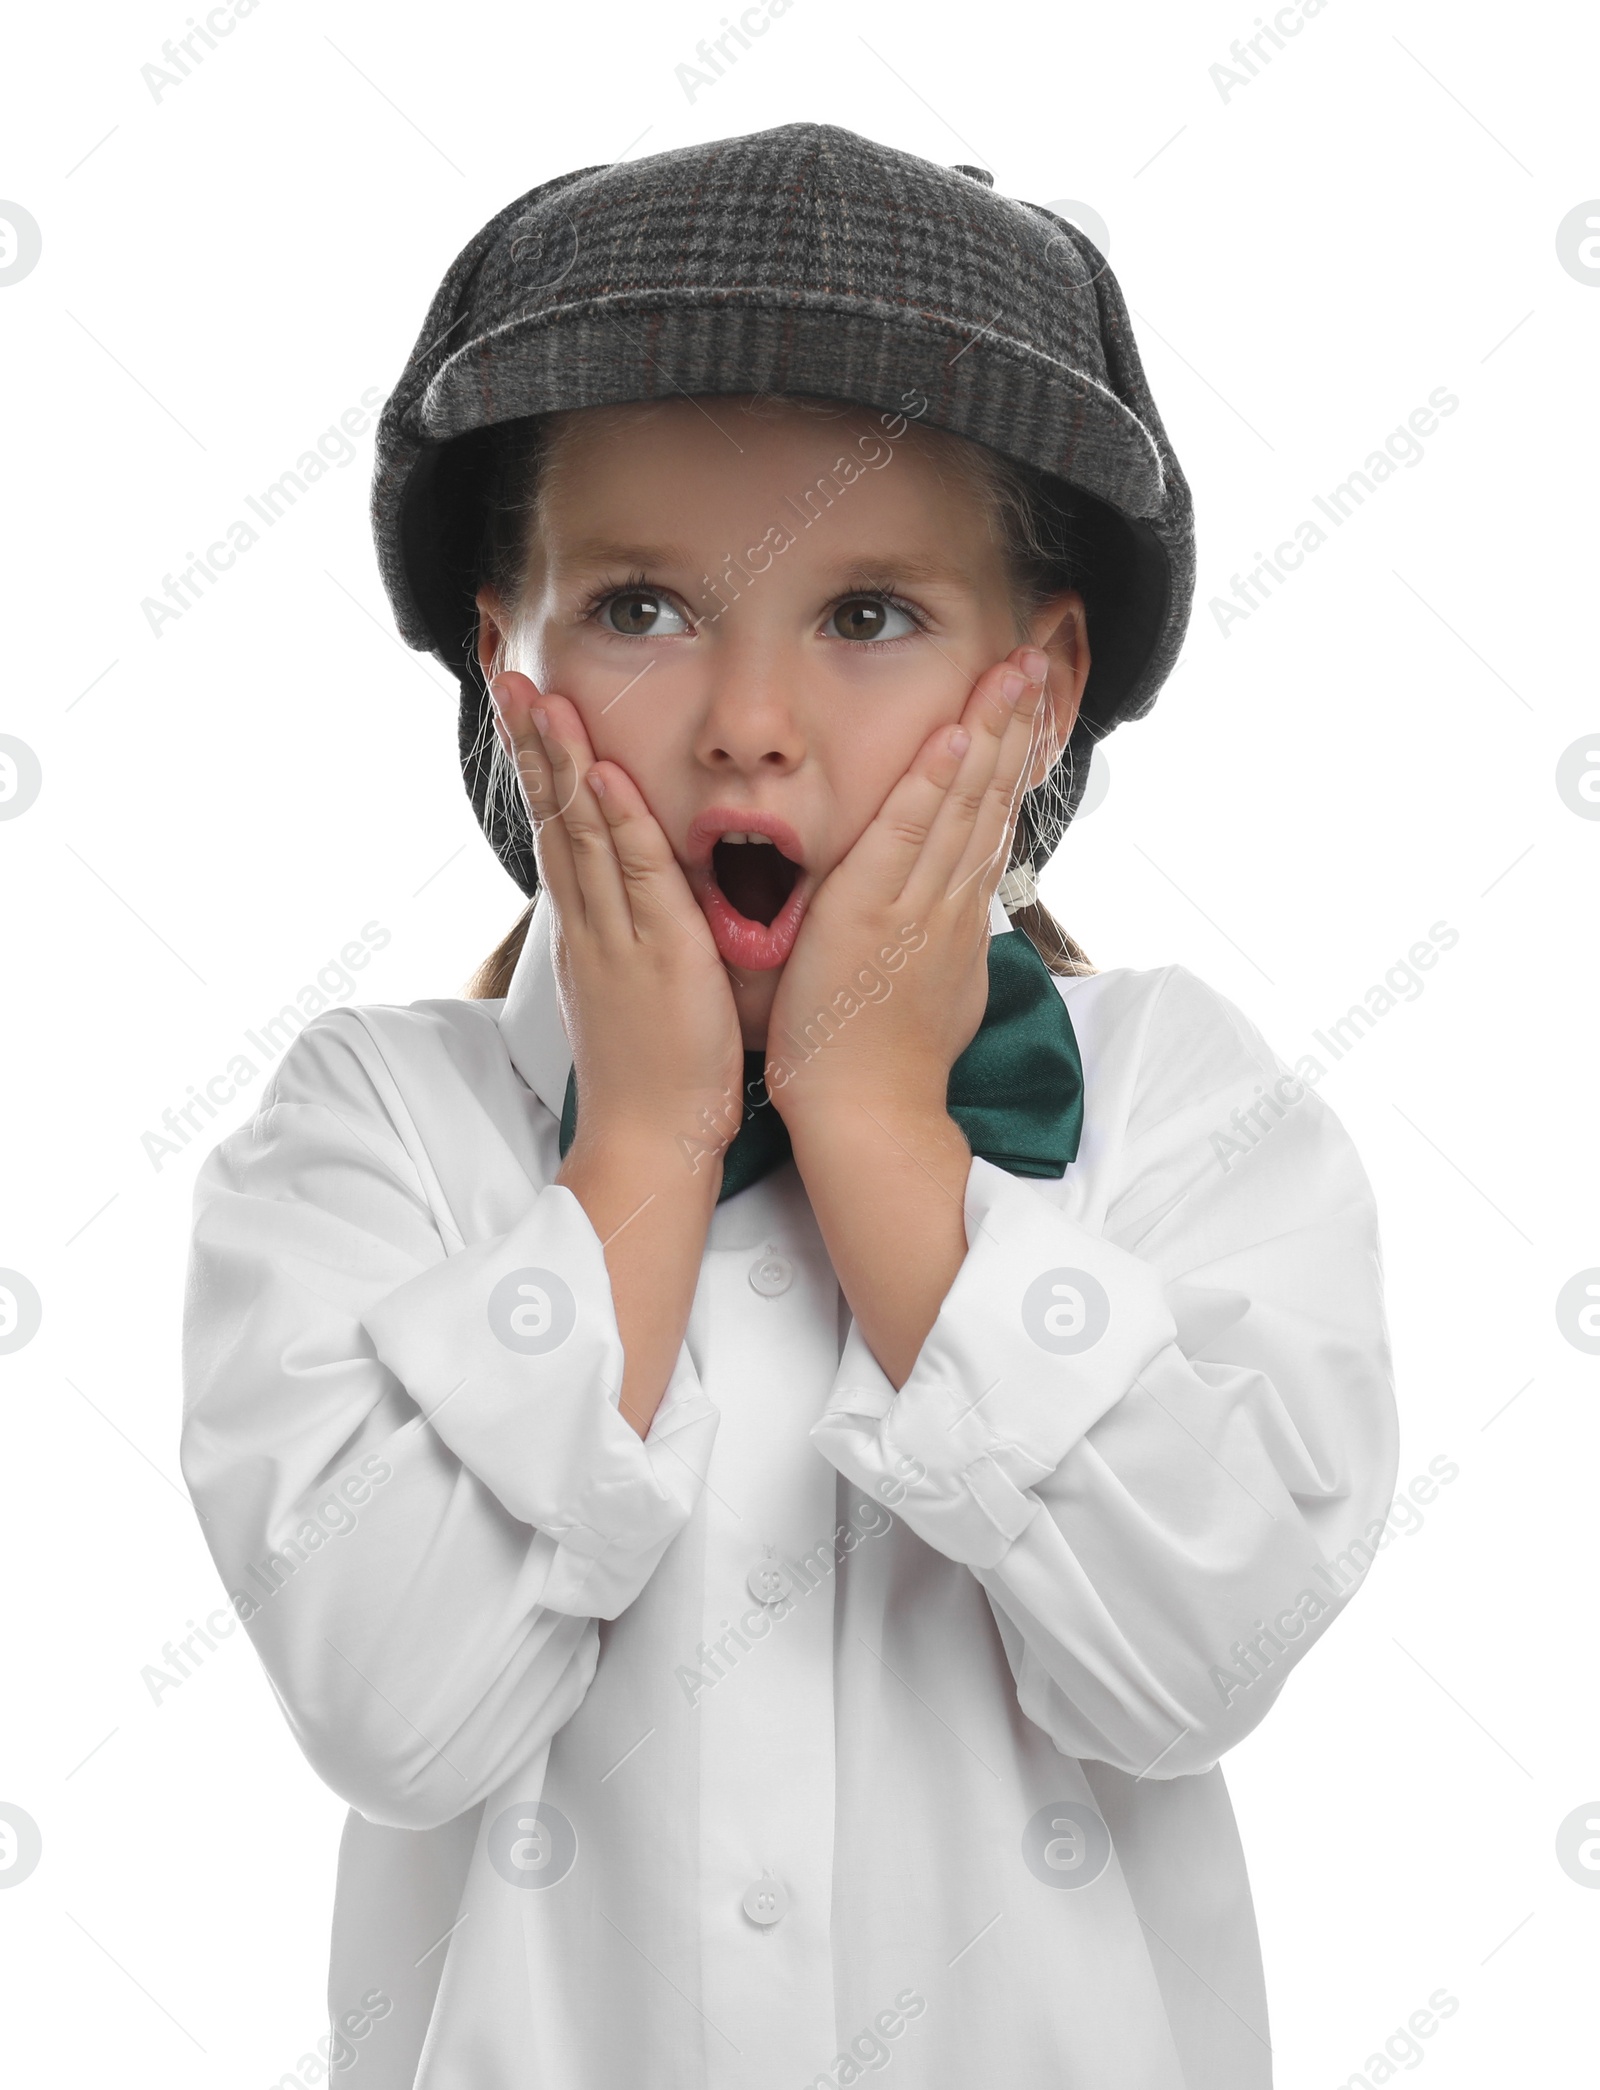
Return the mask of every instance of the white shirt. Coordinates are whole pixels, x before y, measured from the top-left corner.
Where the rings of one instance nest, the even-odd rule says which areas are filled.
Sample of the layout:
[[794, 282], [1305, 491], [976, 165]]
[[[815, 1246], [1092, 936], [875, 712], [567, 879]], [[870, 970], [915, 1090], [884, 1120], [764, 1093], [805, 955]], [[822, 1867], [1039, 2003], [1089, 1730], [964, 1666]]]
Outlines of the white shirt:
[[618, 1414], [622, 1355], [601, 1244], [576, 1196], [559, 1184], [558, 1124], [569, 1068], [542, 898], [506, 1000], [329, 1010], [297, 1036], [250, 1123], [220, 1142], [197, 1178], [181, 1462], [221, 1575], [310, 1763], [351, 1808], [340, 1856], [329, 2004], [363, 2090], [834, 2090], [892, 2067], [895, 2090], [1255, 2090], [1271, 2081], [1261, 1964], [1245, 1867], [1218, 1758], [1260, 1721], [1288, 1672], [1356, 1588], [1394, 1489], [1397, 1435], [1373, 1193], [1346, 1131], [1234, 1006], [1180, 965], [1059, 979], [1084, 1061], [1082, 1147], [1061, 1181], [1017, 1178], [975, 1157], [964, 1194], [968, 1252], [907, 1382], [897, 1394], [850, 1317], [793, 1161], [715, 1208], [684, 1345], [645, 1441]]

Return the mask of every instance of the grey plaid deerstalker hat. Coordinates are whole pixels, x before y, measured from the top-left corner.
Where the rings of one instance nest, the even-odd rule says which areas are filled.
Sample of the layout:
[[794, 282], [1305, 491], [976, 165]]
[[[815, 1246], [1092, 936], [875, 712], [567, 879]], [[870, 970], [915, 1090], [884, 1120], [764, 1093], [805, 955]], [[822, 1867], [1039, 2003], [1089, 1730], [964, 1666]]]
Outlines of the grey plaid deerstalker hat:
[[779, 392], [837, 397], [898, 414], [913, 391], [926, 400], [922, 423], [961, 434], [1067, 481], [1089, 519], [1094, 548], [1084, 590], [1093, 665], [1064, 763], [1065, 806], [1031, 794], [1019, 820], [1018, 860], [1042, 867], [1081, 801], [1093, 742], [1152, 706], [1181, 649], [1195, 582], [1190, 493], [1148, 390], [1121, 292], [1103, 256], [1079, 228], [1038, 205], [997, 195], [984, 169], [940, 166], [828, 124], [800, 123], [556, 176], [508, 204], [467, 244], [448, 271], [378, 425], [371, 511], [380, 570], [403, 640], [434, 655], [460, 680], [459, 744], [468, 794], [499, 859], [528, 895], [538, 888], [532, 841], [488, 805], [487, 698], [473, 645], [491, 432], [500, 422], [556, 410], [684, 395]]

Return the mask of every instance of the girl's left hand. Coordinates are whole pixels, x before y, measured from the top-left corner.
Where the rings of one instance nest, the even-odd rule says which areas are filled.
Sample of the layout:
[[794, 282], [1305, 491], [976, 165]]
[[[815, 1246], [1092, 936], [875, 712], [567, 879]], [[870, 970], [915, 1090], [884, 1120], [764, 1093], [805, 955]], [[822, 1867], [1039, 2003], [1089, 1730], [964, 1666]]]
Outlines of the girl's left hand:
[[926, 742], [855, 845], [816, 890], [775, 994], [768, 1030], [767, 1085], [786, 1123], [819, 1108], [830, 1113], [845, 1105], [945, 1111], [950, 1068], [980, 1027], [988, 999], [988, 922], [991, 900], [1005, 868], [1041, 709], [1048, 657], [1036, 648], [1019, 648], [977, 680], [957, 726], [941, 726]]

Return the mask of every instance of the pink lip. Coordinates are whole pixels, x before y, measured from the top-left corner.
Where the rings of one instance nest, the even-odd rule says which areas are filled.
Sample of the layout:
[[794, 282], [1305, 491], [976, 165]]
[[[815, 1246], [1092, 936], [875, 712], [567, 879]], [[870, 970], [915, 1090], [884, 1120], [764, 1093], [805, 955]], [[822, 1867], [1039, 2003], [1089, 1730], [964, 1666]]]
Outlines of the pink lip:
[[[689, 882], [710, 926], [720, 957], [727, 964], [745, 970], [772, 970], [785, 963], [793, 948], [813, 885], [804, 867], [803, 847], [793, 826], [778, 817], [750, 809], [710, 808], [692, 822], [687, 838]], [[712, 851], [721, 834], [743, 832], [764, 834], [791, 860], [802, 865], [802, 872], [782, 909], [770, 924], [762, 924], [736, 911], [723, 893], [712, 870]]]

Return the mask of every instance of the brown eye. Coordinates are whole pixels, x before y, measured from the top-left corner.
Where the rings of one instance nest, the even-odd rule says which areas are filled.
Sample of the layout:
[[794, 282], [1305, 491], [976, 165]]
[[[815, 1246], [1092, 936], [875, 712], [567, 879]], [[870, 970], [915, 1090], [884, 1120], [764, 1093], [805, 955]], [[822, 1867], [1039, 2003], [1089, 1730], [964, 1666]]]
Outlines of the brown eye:
[[906, 628], [886, 634], [892, 639], [904, 637], [918, 628], [913, 619], [896, 604], [883, 597], [864, 595], [849, 598], [838, 606], [829, 620], [840, 636], [853, 641], [872, 641], [884, 638], [889, 618], [900, 618]]
[[[648, 588], [633, 588], [616, 591], [606, 598], [603, 608], [603, 627], [620, 635], [641, 637], [680, 634], [689, 628], [664, 595]], [[657, 623], [663, 617], [679, 619], [677, 632], [663, 633]]]

